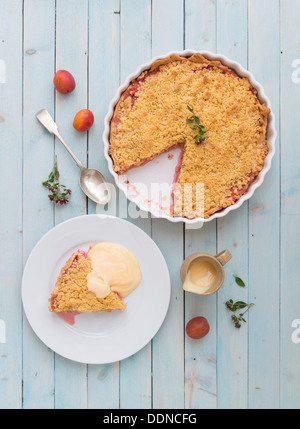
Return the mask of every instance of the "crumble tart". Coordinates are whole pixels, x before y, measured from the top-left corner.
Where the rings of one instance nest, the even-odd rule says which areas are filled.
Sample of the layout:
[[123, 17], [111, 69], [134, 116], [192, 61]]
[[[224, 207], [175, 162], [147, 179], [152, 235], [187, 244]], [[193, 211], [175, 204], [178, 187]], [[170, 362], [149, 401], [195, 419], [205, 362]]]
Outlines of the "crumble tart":
[[[267, 120], [270, 109], [259, 101], [256, 91], [247, 78], [238, 76], [234, 70], [225, 66], [219, 61], [211, 61], [197, 53], [187, 58], [173, 54], [166, 58], [155, 61], [150, 68], [134, 79], [123, 93], [115, 108], [110, 127], [110, 144], [109, 153], [113, 161], [113, 167], [116, 174], [121, 174], [134, 167], [141, 166], [162, 153], [177, 147], [182, 147], [181, 165], [175, 175], [172, 216], [181, 216], [189, 218], [202, 217], [206, 218], [236, 202], [247, 190], [262, 169], [268, 150], [266, 136]], [[198, 144], [195, 140], [195, 131], [186, 121], [190, 114], [186, 106], [191, 106], [205, 128], [208, 137]], [[204, 188], [204, 195], [200, 190]]]
[[87, 277], [92, 271], [92, 266], [91, 261], [87, 254], [83, 252], [78, 251], [72, 255], [61, 270], [54, 289], [51, 295], [49, 309], [52, 312], [76, 312], [80, 313], [85, 312], [98, 312], [116, 310], [121, 310], [125, 309], [126, 305], [116, 293], [112, 291], [104, 298], [97, 298], [95, 293], [89, 290], [87, 284]]

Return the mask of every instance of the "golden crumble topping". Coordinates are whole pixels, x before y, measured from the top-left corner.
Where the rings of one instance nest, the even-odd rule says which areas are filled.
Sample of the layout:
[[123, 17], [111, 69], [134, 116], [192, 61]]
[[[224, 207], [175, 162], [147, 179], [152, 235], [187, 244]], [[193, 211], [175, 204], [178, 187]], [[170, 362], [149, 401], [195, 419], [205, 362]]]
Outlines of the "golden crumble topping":
[[87, 287], [87, 274], [92, 271], [90, 259], [85, 257], [80, 251], [72, 255], [61, 270], [54, 289], [51, 295], [49, 309], [55, 312], [67, 312], [71, 311], [86, 312], [97, 312], [113, 310], [123, 310], [126, 306], [116, 293], [112, 292], [105, 298], [97, 298], [94, 292], [90, 291]]
[[[241, 78], [232, 70], [224, 66], [218, 61], [209, 61], [198, 53], [188, 58], [173, 55], [153, 63], [150, 70], [144, 72], [128, 86], [116, 106], [111, 123], [110, 138], [110, 154], [113, 160], [115, 171], [119, 174], [147, 162], [167, 150], [177, 145], [182, 145], [183, 151], [182, 164], [173, 195], [174, 201], [174, 216], [178, 215], [193, 218], [198, 216], [207, 218], [212, 214], [236, 202], [247, 189], [263, 167], [264, 160], [268, 152], [266, 137], [267, 117], [271, 110], [259, 102], [256, 92], [246, 77]], [[205, 128], [208, 138], [199, 144], [194, 141], [195, 131], [185, 120], [190, 116], [187, 105], [192, 106], [201, 123]], [[204, 188], [204, 211], [196, 205], [197, 189]]]

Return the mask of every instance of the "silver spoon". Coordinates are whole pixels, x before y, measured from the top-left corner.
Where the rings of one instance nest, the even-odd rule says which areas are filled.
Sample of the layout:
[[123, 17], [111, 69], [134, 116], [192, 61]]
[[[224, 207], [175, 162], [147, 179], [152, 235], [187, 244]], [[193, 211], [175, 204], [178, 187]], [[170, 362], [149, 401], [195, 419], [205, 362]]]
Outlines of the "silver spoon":
[[58, 127], [47, 110], [43, 109], [38, 111], [36, 115], [37, 118], [43, 126], [47, 129], [49, 133], [55, 135], [69, 153], [81, 171], [79, 183], [82, 190], [90, 199], [99, 204], [105, 205], [109, 201], [111, 197], [107, 182], [103, 175], [99, 171], [95, 169], [85, 168], [82, 164], [77, 158], [61, 137], [58, 131]]

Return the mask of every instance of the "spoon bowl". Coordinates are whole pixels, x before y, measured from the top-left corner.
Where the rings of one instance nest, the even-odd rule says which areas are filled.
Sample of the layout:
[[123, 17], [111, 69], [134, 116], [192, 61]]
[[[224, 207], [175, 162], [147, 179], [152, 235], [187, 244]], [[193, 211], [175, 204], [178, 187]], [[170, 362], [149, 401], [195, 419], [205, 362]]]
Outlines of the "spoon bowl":
[[104, 177], [98, 170], [85, 168], [83, 167], [81, 170], [80, 181], [79, 179], [80, 186], [82, 190], [90, 199], [99, 204], [106, 205], [104, 204], [108, 203], [111, 197], [109, 189], [106, 181]]

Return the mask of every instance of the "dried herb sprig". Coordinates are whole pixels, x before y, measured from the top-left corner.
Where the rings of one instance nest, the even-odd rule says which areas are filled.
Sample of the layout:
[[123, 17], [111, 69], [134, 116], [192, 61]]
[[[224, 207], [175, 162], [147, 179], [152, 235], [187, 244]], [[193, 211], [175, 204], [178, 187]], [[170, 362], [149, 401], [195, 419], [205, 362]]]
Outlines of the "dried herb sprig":
[[248, 304], [242, 301], [238, 301], [234, 302], [231, 298], [230, 300], [226, 301], [225, 305], [230, 311], [235, 312], [242, 309], [247, 308], [245, 309], [247, 310], [242, 313], [237, 314], [239, 315], [233, 314], [232, 313], [231, 318], [236, 328], [240, 328], [241, 326], [241, 322], [247, 323], [244, 317], [245, 313], [253, 306], [256, 304], [252, 303]]
[[200, 125], [200, 120], [198, 116], [195, 115], [193, 108], [188, 105], [187, 106], [188, 110], [193, 114], [185, 121], [189, 124], [192, 125], [192, 129], [193, 129], [198, 133], [193, 137], [198, 145], [208, 138], [205, 127], [201, 124]]
[[54, 203], [60, 205], [64, 205], [68, 203], [70, 198], [66, 198], [71, 194], [71, 190], [66, 188], [67, 187], [59, 183], [59, 173], [57, 165], [57, 157], [55, 154], [55, 162], [52, 170], [48, 177], [47, 181], [42, 182], [42, 185], [46, 187], [50, 192], [48, 196], [49, 200]]

